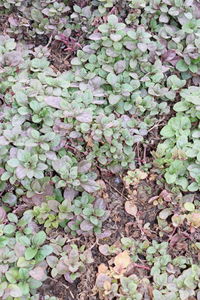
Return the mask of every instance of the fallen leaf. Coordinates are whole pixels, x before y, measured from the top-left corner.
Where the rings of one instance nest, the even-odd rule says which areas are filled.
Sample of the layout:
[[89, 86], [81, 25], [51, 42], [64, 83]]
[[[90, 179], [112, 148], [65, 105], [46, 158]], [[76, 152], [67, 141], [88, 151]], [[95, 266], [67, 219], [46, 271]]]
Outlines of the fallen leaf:
[[153, 203], [154, 201], [159, 199], [159, 196], [155, 196], [151, 197], [148, 201], [148, 203]]
[[97, 180], [96, 183], [100, 186], [102, 190], [106, 190], [106, 185], [104, 181], [102, 180]]
[[173, 201], [172, 200], [172, 194], [166, 190], [164, 190], [160, 193], [159, 197], [161, 197], [164, 201], [169, 202]]
[[126, 201], [125, 204], [125, 209], [127, 213], [135, 217], [136, 217], [137, 213], [138, 210], [136, 205], [135, 205], [133, 201]]
[[187, 214], [187, 219], [188, 221], [191, 225], [192, 226], [196, 228], [199, 228], [200, 226], [200, 213], [192, 213], [188, 215]]
[[106, 280], [103, 285], [104, 289], [106, 290], [110, 290], [111, 289], [111, 285], [110, 281]]
[[0, 207], [0, 223], [3, 223], [5, 221], [6, 217], [6, 213], [4, 209], [2, 208], [4, 207]]
[[111, 280], [109, 276], [105, 274], [101, 273], [99, 274], [97, 274], [96, 283], [97, 284], [95, 284], [97, 288], [101, 288], [100, 289], [104, 287], [105, 282], [110, 282]]
[[130, 255], [129, 257], [128, 251], [124, 251], [120, 253], [115, 257], [114, 261], [115, 267], [114, 269], [115, 271], [116, 272], [120, 274], [123, 274], [126, 270], [126, 269], [131, 262]]
[[104, 264], [103, 263], [99, 265], [98, 268], [98, 273], [104, 273], [105, 275], [106, 271], [107, 273], [108, 267]]
[[109, 251], [109, 247], [106, 243], [105, 245], [101, 245], [99, 246], [99, 250], [101, 254], [105, 255], [105, 256], [110, 254]]

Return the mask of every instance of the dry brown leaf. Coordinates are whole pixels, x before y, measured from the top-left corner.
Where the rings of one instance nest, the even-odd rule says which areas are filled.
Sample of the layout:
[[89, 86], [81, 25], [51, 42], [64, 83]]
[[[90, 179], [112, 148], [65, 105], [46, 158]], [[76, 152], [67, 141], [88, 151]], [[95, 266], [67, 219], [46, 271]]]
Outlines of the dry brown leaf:
[[133, 201], [126, 201], [125, 204], [125, 209], [127, 213], [135, 217], [136, 217], [137, 213], [138, 209], [137, 211], [137, 206], [135, 205]]
[[156, 174], [151, 174], [149, 177], [149, 181], [155, 181], [158, 175]]
[[130, 256], [129, 255], [127, 251], [124, 251], [120, 253], [115, 257], [114, 261], [115, 267], [115, 269], [114, 267], [115, 272], [122, 274], [126, 271], [126, 269], [131, 262]]
[[191, 225], [192, 226], [196, 228], [199, 228], [200, 226], [200, 213], [192, 213], [188, 215], [187, 214], [187, 219], [188, 221]]
[[98, 180], [96, 181], [99, 186], [100, 186], [102, 190], [106, 190], [106, 185], [104, 181], [102, 180]]
[[99, 265], [98, 268], [98, 273], [104, 273], [105, 275], [106, 271], [107, 273], [108, 267], [104, 264], [103, 263]]
[[103, 285], [104, 289], [106, 290], [110, 290], [111, 288], [111, 283], [109, 281], [105, 281]]
[[94, 143], [93, 145], [93, 141], [92, 138], [88, 138], [87, 145], [87, 147], [93, 147]]
[[138, 171], [136, 172], [138, 180], [143, 180], [147, 178], [148, 174], [148, 173], [145, 172], [140, 170], [141, 169], [135, 169]]
[[167, 202], [171, 202], [172, 200], [172, 193], [171, 193], [166, 190], [164, 190], [160, 193], [159, 198], [160, 196], [163, 200]]

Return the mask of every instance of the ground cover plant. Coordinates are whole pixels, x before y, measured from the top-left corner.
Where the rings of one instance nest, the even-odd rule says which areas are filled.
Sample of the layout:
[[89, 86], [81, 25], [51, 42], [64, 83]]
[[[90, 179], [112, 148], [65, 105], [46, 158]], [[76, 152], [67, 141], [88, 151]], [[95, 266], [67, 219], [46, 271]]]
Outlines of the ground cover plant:
[[0, 299], [60, 300], [87, 300], [102, 299], [109, 300], [156, 299], [187, 300], [200, 299], [200, 196], [200, 141], [200, 2], [196, 0], [105, 0], [63, 1], [41, 0], [26, 1], [0, 0], [0, 201]]

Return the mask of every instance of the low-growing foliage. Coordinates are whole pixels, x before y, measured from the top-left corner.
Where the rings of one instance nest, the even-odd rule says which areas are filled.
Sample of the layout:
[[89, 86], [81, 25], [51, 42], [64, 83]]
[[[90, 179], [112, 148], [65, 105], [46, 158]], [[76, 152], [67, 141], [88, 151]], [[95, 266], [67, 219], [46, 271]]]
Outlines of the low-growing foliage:
[[[86, 237], [94, 235], [98, 245], [104, 221], [110, 216], [108, 195], [100, 192], [100, 175], [109, 172], [122, 175], [127, 193], [138, 188], [140, 182], [159, 176], [175, 193], [195, 192], [200, 190], [200, 127], [199, 123], [200, 115], [200, 7], [199, 0], [98, 0], [73, 1], [32, 0], [0, 0], [0, 16], [6, 22], [1, 24], [0, 49], [0, 191], [1, 198], [0, 217], [0, 298], [10, 300], [40, 300], [39, 288], [50, 275], [55, 281], [63, 276], [68, 283], [72, 283], [86, 272], [87, 266], [94, 262], [91, 249], [81, 245], [81, 239], [75, 244], [67, 237]], [[108, 266], [100, 264], [95, 289], [101, 299], [181, 299], [200, 298], [199, 267], [190, 257], [172, 256], [168, 242], [136, 241], [128, 237], [121, 239], [120, 243], [109, 246], [105, 244], [99, 246], [99, 252], [112, 258]], [[156, 196], [156, 204], [160, 210], [157, 217], [160, 238], [186, 225], [192, 233], [199, 229], [199, 204], [192, 201], [179, 202], [179, 209], [173, 209], [173, 203], [166, 206], [162, 203], [171, 201]], [[64, 54], [68, 69], [61, 73], [53, 58], [57, 46], [57, 56]], [[140, 212], [132, 199], [125, 204], [125, 210], [139, 221]], [[197, 241], [191, 248], [196, 251], [200, 247]], [[149, 171], [153, 164], [154, 175], [150, 176]], [[47, 295], [43, 299], [58, 300]], [[145, 149], [143, 154], [140, 150], [140, 144]]]
[[[105, 255], [110, 255], [115, 256], [109, 267], [103, 264], [99, 266], [99, 270], [97, 275], [95, 288], [98, 290], [100, 299], [118, 299], [122, 300], [129, 299], [142, 299], [146, 295], [148, 298], [151, 294], [154, 299], [164, 299], [168, 297], [171, 299], [178, 299], [182, 300], [190, 297], [199, 295], [199, 281], [200, 269], [197, 264], [192, 264], [191, 259], [181, 256], [174, 258], [168, 253], [169, 247], [168, 243], [166, 242], [159, 243], [154, 240], [151, 244], [147, 241], [141, 243], [129, 238], [121, 238], [121, 244], [117, 246], [114, 245], [106, 248], [102, 244], [100, 247], [100, 251]], [[135, 274], [135, 269], [139, 269], [143, 271], [140, 276]], [[139, 259], [142, 255], [143, 260]], [[148, 276], [148, 280], [144, 275]], [[191, 263], [192, 265], [188, 268]]]
[[32, 213], [36, 221], [40, 224], [44, 224], [44, 226], [48, 232], [52, 229], [57, 228], [60, 226], [64, 228], [66, 232], [72, 231], [71, 232], [73, 235], [78, 234], [90, 233], [94, 231], [96, 233], [100, 233], [103, 221], [107, 219], [110, 211], [106, 210], [106, 205], [104, 200], [100, 198], [95, 200], [95, 198], [84, 191], [81, 197], [77, 197], [73, 199], [66, 199], [60, 203], [55, 200], [49, 200], [41, 204], [41, 206], [35, 206]]

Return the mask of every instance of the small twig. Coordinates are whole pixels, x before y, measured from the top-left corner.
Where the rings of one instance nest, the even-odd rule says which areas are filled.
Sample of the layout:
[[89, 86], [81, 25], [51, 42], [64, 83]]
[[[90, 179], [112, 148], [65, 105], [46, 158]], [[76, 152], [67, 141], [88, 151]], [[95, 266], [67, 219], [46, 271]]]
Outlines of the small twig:
[[139, 265], [141, 264], [134, 263], [134, 267], [135, 267], [146, 270], [150, 270], [150, 267], [143, 265]]
[[129, 199], [125, 196], [117, 189], [112, 185], [111, 184], [110, 182], [105, 179], [103, 179], [107, 184], [121, 196], [128, 201], [130, 201], [130, 199]]
[[147, 146], [146, 145], [142, 146], [144, 147], [143, 159], [143, 163], [146, 164], [146, 152]]
[[137, 143], [136, 148], [137, 155], [139, 166], [141, 166], [141, 160], [139, 147], [139, 143]]
[[162, 120], [163, 122], [165, 118], [163, 118], [159, 121], [157, 122], [159, 123], [157, 123], [151, 127], [148, 131], [149, 132], [153, 130], [154, 128], [159, 127], [165, 124], [161, 124]]
[[129, 275], [133, 274], [135, 268], [146, 270], [150, 271], [148, 270], [152, 269], [148, 266], [142, 265], [135, 263], [131, 263], [130, 267], [129, 268], [126, 272], [125, 275], [127, 276], [131, 276]]
[[72, 238], [74, 239], [70, 239], [65, 242], [66, 243], [72, 242], [75, 241], [80, 240], [80, 238]]
[[87, 155], [89, 153], [81, 151], [72, 146], [68, 144], [67, 145], [66, 143], [65, 148], [67, 148], [76, 152], [78, 152], [84, 155]]
[[44, 46], [48, 48], [52, 41], [53, 37], [53, 35], [51, 35], [47, 44], [48, 45]]

